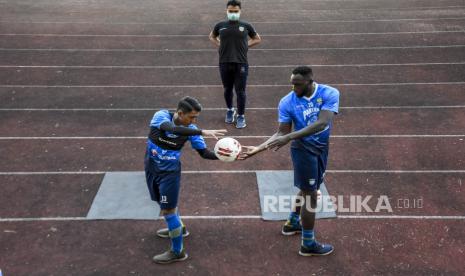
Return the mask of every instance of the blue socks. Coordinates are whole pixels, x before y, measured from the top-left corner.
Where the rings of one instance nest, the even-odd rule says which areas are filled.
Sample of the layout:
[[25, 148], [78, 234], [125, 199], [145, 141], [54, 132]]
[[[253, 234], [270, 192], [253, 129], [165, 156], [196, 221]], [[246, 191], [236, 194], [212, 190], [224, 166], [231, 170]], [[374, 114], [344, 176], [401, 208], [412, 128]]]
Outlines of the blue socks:
[[169, 231], [169, 235], [171, 239], [171, 245], [172, 243], [171, 249], [177, 254], [178, 254], [182, 251], [183, 247], [182, 225], [180, 218], [178, 214], [171, 214], [164, 216], [164, 217], [167, 223]]
[[295, 212], [291, 212], [289, 216], [288, 220], [290, 224], [295, 226], [300, 225], [300, 214]]
[[[302, 229], [302, 245], [308, 248], [310, 248], [314, 246], [316, 242], [315, 239], [314, 230], [308, 230]], [[295, 226], [299, 225], [300, 227], [300, 214], [295, 212], [291, 212], [289, 216], [288, 220], [290, 224]]]
[[314, 230], [308, 230], [302, 229], [302, 245], [308, 248], [312, 247], [316, 243], [315, 239]]

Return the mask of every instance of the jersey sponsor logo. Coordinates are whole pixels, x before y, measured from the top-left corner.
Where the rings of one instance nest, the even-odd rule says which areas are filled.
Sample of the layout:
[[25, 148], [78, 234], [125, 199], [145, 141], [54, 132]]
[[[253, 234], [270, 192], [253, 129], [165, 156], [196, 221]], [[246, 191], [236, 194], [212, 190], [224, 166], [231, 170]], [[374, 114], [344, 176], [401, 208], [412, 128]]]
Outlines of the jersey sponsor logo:
[[171, 160], [177, 160], [176, 156], [158, 156], [159, 159], [168, 161]]
[[303, 112], [303, 116], [306, 117], [314, 113], [317, 113], [321, 110], [318, 108], [309, 108], [304, 111]]
[[173, 160], [177, 160], [176, 156], [160, 156], [159, 154], [158, 158], [161, 160], [168, 161]]
[[226, 28], [220, 28], [219, 31], [226, 30], [228, 28], [224, 27]]
[[161, 142], [175, 146], [176, 146], [178, 145], [174, 142], [166, 140], [160, 137], [157, 139]]
[[239, 31], [243, 32], [245, 30], [243, 26], [240, 26], [239, 29]]

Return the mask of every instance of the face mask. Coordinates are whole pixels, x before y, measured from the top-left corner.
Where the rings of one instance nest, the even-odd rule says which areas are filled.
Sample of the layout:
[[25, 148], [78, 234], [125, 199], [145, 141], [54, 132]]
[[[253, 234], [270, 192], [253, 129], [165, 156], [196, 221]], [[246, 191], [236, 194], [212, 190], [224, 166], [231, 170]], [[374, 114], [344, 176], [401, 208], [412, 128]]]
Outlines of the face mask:
[[233, 13], [227, 12], [227, 16], [228, 20], [233, 21], [238, 21], [240, 17], [240, 12], [236, 13]]

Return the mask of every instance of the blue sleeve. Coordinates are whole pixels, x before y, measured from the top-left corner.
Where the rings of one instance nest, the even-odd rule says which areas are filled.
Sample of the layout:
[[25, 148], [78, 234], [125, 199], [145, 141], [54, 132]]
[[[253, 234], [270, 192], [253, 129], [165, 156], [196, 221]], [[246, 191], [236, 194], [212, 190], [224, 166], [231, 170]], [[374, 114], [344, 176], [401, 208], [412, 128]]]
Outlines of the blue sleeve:
[[[189, 140], [193, 149], [199, 150], [208, 148], [207, 147], [207, 146], [203, 137], [204, 136], [199, 135], [195, 135], [193, 136], [189, 136]], [[194, 125], [192, 125], [188, 127], [196, 129], [198, 128]]]
[[326, 98], [323, 103], [321, 110], [326, 110], [331, 111], [337, 114], [338, 113], [339, 105], [339, 91], [333, 88]]
[[279, 104], [278, 109], [278, 122], [281, 123], [292, 123], [292, 116], [289, 110], [289, 104], [287, 99], [282, 99]]
[[168, 110], [161, 110], [157, 112], [156, 112], [153, 117], [150, 123], [150, 127], [155, 127], [159, 129], [160, 129], [160, 125], [165, 122], [171, 122], [171, 118]]

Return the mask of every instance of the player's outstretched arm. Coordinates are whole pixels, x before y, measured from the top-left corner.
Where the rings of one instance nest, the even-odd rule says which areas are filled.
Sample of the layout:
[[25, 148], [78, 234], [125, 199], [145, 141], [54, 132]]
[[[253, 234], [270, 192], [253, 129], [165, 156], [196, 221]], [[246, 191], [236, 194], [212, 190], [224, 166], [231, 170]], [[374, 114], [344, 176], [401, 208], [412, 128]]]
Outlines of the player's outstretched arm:
[[268, 148], [267, 147], [268, 143], [274, 140], [279, 137], [284, 136], [290, 133], [292, 129], [292, 124], [288, 123], [280, 123], [278, 129], [278, 131], [263, 143], [258, 146], [243, 146], [242, 148], [246, 150], [242, 152], [239, 156], [238, 160], [244, 160], [259, 153], [263, 151]]
[[181, 126], [177, 126], [171, 122], [165, 122], [160, 125], [160, 129], [164, 131], [170, 132], [176, 135], [185, 136], [191, 136], [200, 135], [213, 138], [218, 139], [218, 136], [224, 136], [227, 131], [226, 129], [216, 130], [204, 130], [187, 127]]
[[216, 138], [214, 139], [218, 140], [218, 136], [224, 136], [227, 131], [227, 130], [223, 129], [221, 130], [201, 130], [201, 135], [197, 135], [195, 136], [189, 137], [192, 146], [198, 153], [203, 159], [214, 160], [218, 160], [218, 159], [214, 152], [213, 152], [208, 149], [202, 136], [211, 137]]
[[215, 154], [215, 153], [206, 148], [204, 149], [198, 149], [196, 150], [203, 159], [212, 160], [218, 160], [218, 158]]
[[227, 131], [226, 129], [222, 129], [218, 130], [201, 130], [201, 135], [205, 137], [209, 137], [214, 138], [217, 140], [218, 140], [218, 136], [224, 136]]
[[178, 126], [171, 122], [168, 122], [168, 121], [161, 124], [160, 127], [161, 130], [165, 131], [181, 136], [189, 136], [200, 135], [202, 134], [202, 130], [182, 126]]
[[298, 131], [290, 132], [289, 134], [278, 137], [268, 142], [269, 143], [265, 146], [270, 149], [278, 150], [292, 140], [298, 139], [307, 136], [312, 135], [319, 132], [324, 130], [330, 123], [334, 116], [334, 112], [326, 110], [322, 110], [319, 115], [318, 120], [312, 124]]

